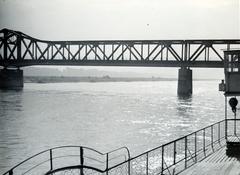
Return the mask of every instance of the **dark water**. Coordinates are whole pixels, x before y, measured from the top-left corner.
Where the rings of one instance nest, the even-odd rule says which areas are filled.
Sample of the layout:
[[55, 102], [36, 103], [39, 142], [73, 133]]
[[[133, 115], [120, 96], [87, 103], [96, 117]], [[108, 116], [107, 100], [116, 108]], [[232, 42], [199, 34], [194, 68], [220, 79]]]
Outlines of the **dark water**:
[[77, 83], [25, 84], [24, 91], [0, 91], [0, 175], [17, 163], [36, 153], [54, 146], [67, 145], [81, 145], [91, 147], [103, 152], [106, 152], [118, 147], [127, 146], [130, 150], [133, 156], [183, 135], [196, 130], [224, 118], [224, 98], [222, 93], [218, 91], [218, 85], [219, 81], [194, 81], [194, 92], [192, 98], [179, 98], [176, 94], [177, 81], [160, 81], [158, 82], [117, 82], [95, 83]]

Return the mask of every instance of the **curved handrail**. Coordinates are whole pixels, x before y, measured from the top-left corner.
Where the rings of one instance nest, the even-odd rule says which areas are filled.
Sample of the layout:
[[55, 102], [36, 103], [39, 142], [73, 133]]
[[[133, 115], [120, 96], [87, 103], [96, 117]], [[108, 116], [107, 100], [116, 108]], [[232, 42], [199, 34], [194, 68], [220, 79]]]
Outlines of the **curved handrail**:
[[[19, 163], [3, 174], [4, 175], [6, 175], [13, 171], [14, 169], [18, 168], [18, 167], [32, 159], [37, 157], [38, 156], [48, 152], [52, 152], [52, 151], [64, 148], [80, 148], [78, 149], [82, 148], [83, 149], [92, 151], [102, 156], [107, 156], [112, 153], [118, 151], [122, 149], [126, 150], [128, 157], [129, 160], [130, 158], [130, 152], [128, 148], [126, 147], [121, 147], [111, 151], [104, 153], [101, 152], [89, 147], [83, 146], [70, 145], [67, 145], [63, 146], [59, 146], [48, 149], [45, 150], [33, 155], [34, 156], [31, 156]], [[51, 159], [46, 160], [48, 161]], [[90, 167], [93, 168], [94, 170], [94, 167]], [[53, 157], [52, 161], [54, 159]], [[112, 160], [111, 158], [110, 160]], [[88, 167], [87, 165], [86, 167]]]
[[76, 166], [71, 166], [59, 168], [54, 170], [52, 170], [46, 173], [45, 175], [49, 175], [53, 173], [55, 173], [59, 171], [62, 171], [70, 169], [70, 170], [74, 169], [78, 169], [85, 168], [94, 170], [101, 173], [102, 173], [106, 172], [104, 171], [94, 167], [82, 165], [74, 165]]

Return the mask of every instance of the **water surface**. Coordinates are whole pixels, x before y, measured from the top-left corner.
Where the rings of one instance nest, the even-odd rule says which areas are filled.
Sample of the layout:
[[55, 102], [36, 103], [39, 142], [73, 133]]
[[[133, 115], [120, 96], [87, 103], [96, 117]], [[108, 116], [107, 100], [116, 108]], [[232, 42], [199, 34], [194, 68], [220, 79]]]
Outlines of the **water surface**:
[[156, 82], [122, 82], [76, 83], [50, 83], [46, 84], [26, 83], [23, 91], [0, 91], [0, 173], [3, 173], [17, 163], [38, 152], [55, 146], [66, 145], [81, 145], [91, 147], [103, 152], [106, 152], [118, 147], [126, 146], [130, 149], [132, 157], [133, 156], [172, 140], [224, 118], [224, 98], [222, 93], [218, 91], [218, 81], [194, 81], [194, 91], [191, 98], [179, 98], [176, 94], [177, 81], [160, 81]]

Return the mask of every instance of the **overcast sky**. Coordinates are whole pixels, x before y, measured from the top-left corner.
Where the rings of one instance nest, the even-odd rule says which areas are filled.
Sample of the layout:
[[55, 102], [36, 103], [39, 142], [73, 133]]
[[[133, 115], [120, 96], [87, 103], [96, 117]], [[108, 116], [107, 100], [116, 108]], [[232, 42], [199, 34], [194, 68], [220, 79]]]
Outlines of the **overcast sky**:
[[0, 28], [8, 28], [21, 31], [37, 38], [51, 40], [87, 40], [110, 39], [193, 39], [197, 38], [204, 39], [240, 38], [240, 0], [0, 0]]

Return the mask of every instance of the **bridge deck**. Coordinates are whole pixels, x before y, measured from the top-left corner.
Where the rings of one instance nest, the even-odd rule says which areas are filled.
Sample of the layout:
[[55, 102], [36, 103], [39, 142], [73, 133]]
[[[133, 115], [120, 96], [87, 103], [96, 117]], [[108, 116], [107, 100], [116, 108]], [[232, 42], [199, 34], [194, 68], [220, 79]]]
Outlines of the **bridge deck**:
[[226, 154], [226, 147], [223, 147], [202, 161], [193, 166], [186, 170], [181, 173], [181, 175], [239, 175], [240, 173], [240, 160], [239, 160], [236, 158], [232, 157], [228, 157]]

